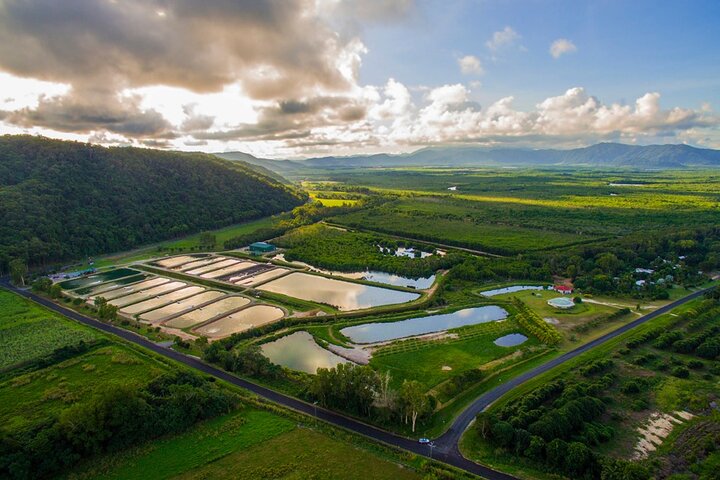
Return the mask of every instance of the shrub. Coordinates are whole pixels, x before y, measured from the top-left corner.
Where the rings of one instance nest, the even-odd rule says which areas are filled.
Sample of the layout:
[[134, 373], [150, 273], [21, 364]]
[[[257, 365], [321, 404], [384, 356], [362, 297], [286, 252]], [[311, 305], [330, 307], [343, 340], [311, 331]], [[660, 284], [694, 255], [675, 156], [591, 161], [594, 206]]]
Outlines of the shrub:
[[639, 383], [635, 380], [631, 380], [631, 381], [626, 382], [621, 386], [620, 390], [625, 394], [635, 394], [640, 393], [641, 389], [641, 387]]
[[704, 363], [699, 360], [693, 359], [687, 362], [687, 367], [694, 370], [702, 369], [704, 367]]
[[681, 378], [689, 378], [690, 374], [689, 370], [685, 367], [683, 366], [677, 366], [672, 369], [671, 374], [676, 377]]

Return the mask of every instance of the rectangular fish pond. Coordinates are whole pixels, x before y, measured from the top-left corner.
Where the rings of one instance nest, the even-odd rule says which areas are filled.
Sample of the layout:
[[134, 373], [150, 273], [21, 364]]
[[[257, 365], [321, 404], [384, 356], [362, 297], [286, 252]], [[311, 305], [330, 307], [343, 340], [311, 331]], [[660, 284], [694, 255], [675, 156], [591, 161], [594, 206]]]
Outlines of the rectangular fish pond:
[[254, 262], [248, 262], [242, 261], [232, 265], [219, 269], [208, 272], [201, 275], [202, 278], [214, 279], [228, 275], [251, 268], [256, 265]]
[[218, 257], [213, 256], [202, 259], [183, 264], [174, 269], [182, 271], [190, 270], [198, 268], [209, 265], [223, 260], [223, 257]]
[[98, 286], [85, 287], [74, 291], [75, 294], [83, 296], [89, 296], [100, 292], [104, 292], [122, 286], [141, 281], [149, 277], [151, 275], [144, 273], [121, 278], [117, 280], [96, 285]]
[[394, 322], [378, 323], [369, 323], [344, 328], [339, 332], [355, 343], [364, 344], [382, 342], [407, 337], [444, 331], [465, 326], [502, 320], [507, 318], [508, 312], [500, 307], [492, 305], [465, 309], [451, 313], [418, 317]]
[[177, 281], [165, 283], [158, 286], [133, 293], [109, 301], [108, 303], [112, 304], [121, 308], [136, 302], [142, 301], [167, 292], [186, 286], [186, 283]]
[[96, 285], [105, 282], [140, 273], [139, 271], [128, 268], [121, 268], [107, 271], [101, 273], [97, 273], [84, 277], [62, 281], [58, 284], [65, 290], [69, 290]]
[[182, 272], [191, 275], [201, 275], [208, 272], [239, 263], [240, 263], [240, 260], [234, 259], [230, 259], [223, 257], [218, 261], [195, 269], [189, 270]]
[[207, 321], [224, 313], [233, 311], [246, 305], [251, 302], [248, 298], [240, 296], [228, 296], [203, 307], [198, 308], [189, 312], [172, 319], [165, 323], [167, 326], [181, 329], [190, 327]]
[[224, 293], [217, 291], [208, 291], [204, 292], [151, 311], [144, 313], [140, 316], [141, 319], [150, 322], [154, 322], [159, 321], [165, 318], [210, 301], [221, 297], [225, 295]]
[[325, 304], [331, 305], [342, 311], [348, 311], [409, 302], [420, 297], [417, 293], [406, 292], [365, 285], [308, 274], [296, 272], [272, 281], [261, 286], [258, 289]]
[[197, 286], [189, 286], [163, 295], [162, 295], [125, 307], [120, 310], [122, 313], [132, 315], [149, 310], [160, 307], [165, 305], [197, 294], [205, 291], [205, 288]]
[[277, 307], [268, 305], [253, 305], [246, 308], [223, 317], [197, 328], [196, 332], [210, 338], [220, 338], [228, 336], [234, 333], [240, 332], [274, 322], [283, 318], [284, 314], [283, 310]]
[[332, 368], [342, 363], [353, 363], [323, 348], [316, 343], [312, 335], [305, 331], [299, 331], [280, 338], [274, 341], [261, 345], [261, 351], [271, 362], [292, 369], [312, 374], [316, 373], [318, 368]]
[[[99, 295], [94, 295], [97, 297], [102, 297], [108, 300], [110, 300], [136, 292], [167, 283], [171, 280], [167, 278], [161, 277], [153, 277], [153, 278], [133, 284], [128, 285], [105, 292]], [[92, 296], [90, 300], [94, 299]]]
[[199, 259], [195, 256], [185, 255], [174, 257], [158, 260], [153, 263], [159, 266], [166, 268], [174, 268], [186, 263]]

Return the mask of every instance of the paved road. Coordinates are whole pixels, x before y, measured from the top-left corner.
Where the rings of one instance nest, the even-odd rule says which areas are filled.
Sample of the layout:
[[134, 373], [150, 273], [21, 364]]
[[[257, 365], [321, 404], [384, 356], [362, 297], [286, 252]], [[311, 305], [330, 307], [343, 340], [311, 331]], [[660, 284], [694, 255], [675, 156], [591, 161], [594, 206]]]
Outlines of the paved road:
[[480, 396], [456, 418], [449, 430], [435, 441], [435, 449], [420, 444], [416, 441], [401, 437], [342, 415], [316, 406], [237, 377], [229, 373], [207, 364], [198, 359], [159, 345], [133, 332], [101, 322], [39, 296], [28, 290], [18, 289], [10, 284], [8, 278], [0, 278], [0, 286], [36, 302], [69, 318], [107, 333], [115, 335], [166, 357], [250, 391], [268, 400], [384, 443], [421, 455], [432, 458], [491, 480], [517, 480], [513, 476], [473, 462], [463, 457], [458, 448], [458, 442], [462, 434], [476, 415], [513, 388], [553, 368], [558, 365], [686, 302], [702, 295], [705, 291], [699, 291], [659, 309], [591, 342], [552, 360], [511, 380]]
[[461, 436], [470, 423], [477, 415], [515, 387], [550, 370], [567, 361], [578, 356], [652, 319], [664, 314], [685, 303], [701, 296], [707, 291], [714, 287], [695, 292], [689, 295], [657, 309], [652, 312], [633, 321], [615, 330], [524, 373], [485, 393], [480, 396], [456, 418], [450, 428], [435, 442], [444, 446], [456, 447]]

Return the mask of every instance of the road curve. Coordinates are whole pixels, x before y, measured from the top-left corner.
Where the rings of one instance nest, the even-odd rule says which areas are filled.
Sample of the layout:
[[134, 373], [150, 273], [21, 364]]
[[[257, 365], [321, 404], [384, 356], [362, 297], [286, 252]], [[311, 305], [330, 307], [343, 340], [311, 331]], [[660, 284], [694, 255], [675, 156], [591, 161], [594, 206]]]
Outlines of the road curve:
[[265, 399], [373, 439], [423, 456], [432, 458], [490, 480], [517, 480], [513, 476], [473, 462], [463, 457], [458, 448], [458, 443], [462, 434], [476, 415], [513, 388], [631, 329], [703, 294], [705, 290], [696, 292], [661, 308], [591, 342], [518, 376], [480, 396], [456, 418], [449, 429], [435, 441], [434, 449], [426, 445], [421, 445], [416, 441], [399, 436], [329, 410], [321, 408], [238, 377], [204, 362], [199, 359], [159, 345], [133, 332], [94, 319], [55, 303], [28, 290], [15, 288], [6, 277], [0, 279], [0, 286], [35, 302], [66, 317], [104, 332], [114, 335], [209, 375], [250, 391]]
[[497, 400], [517, 386], [546, 372], [622, 334], [644, 323], [668, 312], [685, 303], [701, 296], [707, 291], [715, 287], [710, 287], [691, 294], [657, 309], [650, 313], [639, 318], [579, 347], [515, 377], [476, 398], [453, 422], [450, 427], [442, 436], [437, 439], [436, 443], [451, 448], [456, 447], [463, 433], [475, 417]]

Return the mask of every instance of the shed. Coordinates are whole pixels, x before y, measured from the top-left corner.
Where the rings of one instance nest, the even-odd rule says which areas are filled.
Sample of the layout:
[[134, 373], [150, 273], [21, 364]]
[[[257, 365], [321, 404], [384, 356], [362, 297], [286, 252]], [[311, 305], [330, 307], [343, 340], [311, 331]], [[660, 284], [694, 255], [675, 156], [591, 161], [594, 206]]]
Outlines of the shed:
[[260, 254], [268, 253], [275, 251], [276, 247], [270, 243], [264, 242], [256, 242], [249, 245], [249, 249], [251, 253]]

